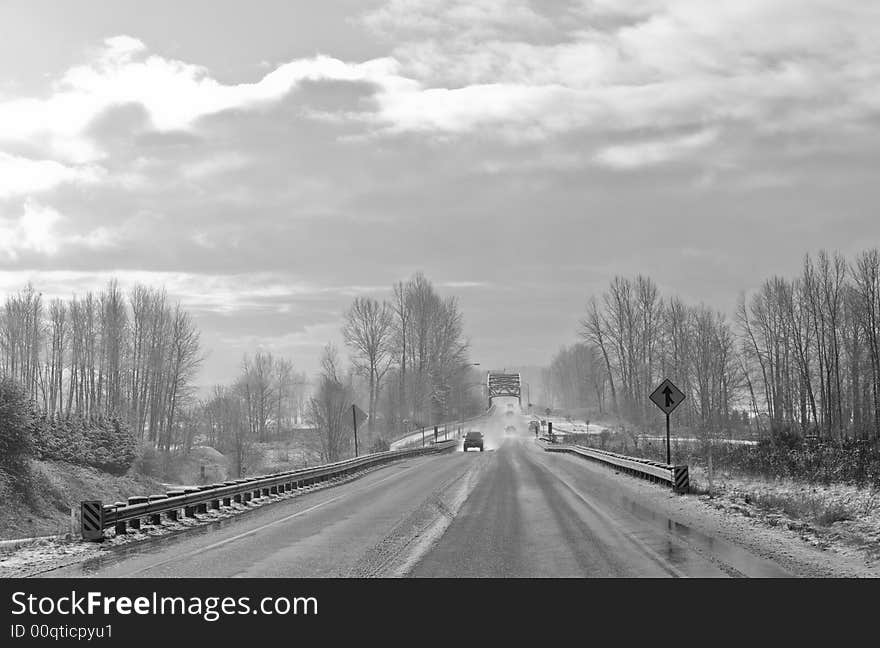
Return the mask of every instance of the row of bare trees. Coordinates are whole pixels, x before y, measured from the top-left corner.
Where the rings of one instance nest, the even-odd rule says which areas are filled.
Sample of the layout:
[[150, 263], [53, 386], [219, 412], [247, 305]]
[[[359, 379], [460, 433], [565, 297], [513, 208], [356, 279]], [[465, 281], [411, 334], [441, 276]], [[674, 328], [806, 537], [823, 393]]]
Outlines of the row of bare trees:
[[577, 343], [569, 347], [562, 347], [553, 358], [549, 366], [542, 370], [541, 383], [544, 405], [554, 408], [572, 409], [587, 408], [596, 409], [600, 416], [606, 412], [606, 390], [608, 379], [606, 368], [592, 346], [585, 343]]
[[259, 458], [255, 444], [285, 438], [307, 415], [306, 375], [296, 371], [291, 360], [260, 351], [251, 356], [244, 356], [238, 377], [231, 385], [215, 385], [209, 397], [198, 402], [191, 410], [192, 425], [186, 438], [191, 439], [200, 433], [206, 444], [233, 456], [236, 474], [243, 476]]
[[792, 423], [804, 433], [832, 439], [857, 438], [876, 438], [880, 429], [880, 251], [872, 249], [861, 253], [850, 263], [840, 254], [819, 253], [815, 259], [808, 255], [798, 276], [791, 279], [776, 277], [766, 280], [754, 296], [739, 301], [736, 318], [742, 331], [744, 362], [753, 376], [750, 397], [753, 411], [764, 413], [773, 424]]
[[[609, 411], [642, 427], [657, 423], [656, 410], [647, 397], [662, 377], [669, 377], [689, 396], [676, 415], [681, 423], [709, 430], [720, 431], [729, 426], [743, 374], [737, 360], [736, 339], [729, 323], [723, 315], [703, 305], [690, 305], [675, 297], [664, 299], [651, 278], [640, 275], [634, 278], [615, 277], [605, 292], [589, 300], [586, 314], [581, 323], [581, 335], [586, 344], [576, 348], [581, 359], [580, 365], [588, 369], [581, 379], [587, 382], [581, 389], [597, 402], [600, 414]], [[555, 389], [552, 379], [549, 390]]]
[[55, 299], [45, 303], [41, 294], [29, 285], [17, 294], [7, 297], [0, 316], [0, 369], [4, 375], [16, 380], [43, 412], [51, 416], [118, 417], [126, 421], [138, 437], [166, 449], [173, 444], [180, 411], [187, 405], [193, 394], [192, 382], [202, 360], [198, 331], [190, 315], [177, 304], [171, 304], [164, 290], [137, 285], [126, 295], [114, 280], [102, 291], [65, 300]]
[[383, 422], [383, 431], [400, 433], [409, 427], [432, 424], [462, 414], [467, 410], [479, 407], [479, 397], [475, 400], [468, 392], [468, 381], [474, 378], [469, 371], [468, 344], [464, 337], [463, 317], [455, 297], [441, 297], [432, 284], [421, 272], [408, 280], [395, 283], [390, 300], [381, 302], [372, 298], [360, 297], [355, 300], [346, 314], [342, 333], [349, 349], [355, 375], [365, 381], [368, 394], [367, 402], [371, 432], [376, 433], [376, 421], [381, 418]]
[[688, 305], [676, 296], [664, 298], [650, 277], [615, 277], [603, 294], [590, 299], [580, 328], [584, 343], [559, 352], [545, 373], [544, 389], [551, 399], [563, 407], [594, 406], [643, 427], [659, 421], [647, 396], [663, 377], [670, 377], [689, 397], [676, 415], [682, 423], [707, 432], [720, 432], [743, 420], [738, 409], [748, 410], [758, 430], [795, 428], [802, 435], [815, 435], [827, 439], [877, 438], [880, 427], [880, 251], [871, 248], [849, 262], [840, 254], [806, 255], [800, 274], [792, 279], [777, 276], [767, 279], [754, 294], [740, 296], [733, 321], [704, 305]]

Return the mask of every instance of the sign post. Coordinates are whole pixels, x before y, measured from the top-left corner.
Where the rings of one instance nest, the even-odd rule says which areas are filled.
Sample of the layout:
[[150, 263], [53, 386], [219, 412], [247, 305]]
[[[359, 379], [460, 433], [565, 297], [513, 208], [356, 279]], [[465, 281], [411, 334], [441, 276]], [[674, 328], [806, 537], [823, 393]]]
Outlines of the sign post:
[[654, 391], [649, 398], [666, 414], [666, 461], [667, 465], [671, 464], [670, 439], [670, 414], [685, 400], [685, 394], [668, 379], [665, 379]]
[[368, 418], [368, 414], [359, 408], [358, 408], [356, 404], [352, 404], [352, 424], [354, 435], [355, 456], [357, 457], [359, 454], [357, 430], [358, 430], [358, 425], [363, 423]]

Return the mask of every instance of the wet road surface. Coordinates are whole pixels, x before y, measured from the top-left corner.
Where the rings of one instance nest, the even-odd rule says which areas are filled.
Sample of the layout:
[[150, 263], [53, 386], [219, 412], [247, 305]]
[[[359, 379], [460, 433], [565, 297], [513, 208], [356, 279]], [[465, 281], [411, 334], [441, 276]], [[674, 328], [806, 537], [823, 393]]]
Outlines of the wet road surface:
[[416, 577], [781, 577], [792, 576], [776, 564], [757, 557], [740, 548], [697, 531], [654, 512], [630, 494], [626, 496], [608, 477], [608, 469], [569, 455], [545, 453], [531, 438], [504, 441], [494, 454], [481, 479], [442, 538], [409, 574]]
[[274, 503], [215, 524], [161, 540], [132, 545], [109, 552], [106, 557], [48, 572], [45, 577], [341, 577], [350, 576], [371, 548], [380, 543], [395, 526], [436, 491], [454, 483], [466, 473], [473, 456], [458, 452], [412, 459], [390, 464], [351, 482]]
[[[709, 536], [652, 509], [645, 496], [609, 477], [610, 468], [567, 454], [544, 452], [531, 436], [523, 434], [527, 419], [506, 409], [483, 422], [487, 451], [422, 457], [391, 464], [352, 481], [276, 503], [187, 533], [109, 551], [105, 557], [49, 572], [44, 576], [161, 577], [311, 577], [378, 576], [407, 573], [415, 577], [789, 577], [780, 566], [720, 539]], [[385, 567], [399, 558], [397, 572]], [[453, 489], [458, 495], [443, 499]], [[511, 423], [520, 430], [511, 434]]]

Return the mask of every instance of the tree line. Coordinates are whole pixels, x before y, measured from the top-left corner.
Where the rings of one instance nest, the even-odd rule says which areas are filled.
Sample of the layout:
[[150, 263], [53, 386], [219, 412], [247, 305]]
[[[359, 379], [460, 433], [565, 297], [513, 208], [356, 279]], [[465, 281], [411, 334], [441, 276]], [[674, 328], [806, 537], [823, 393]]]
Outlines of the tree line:
[[247, 473], [261, 460], [256, 444], [277, 440], [286, 436], [304, 421], [307, 407], [306, 387], [308, 382], [304, 373], [295, 370], [291, 359], [275, 356], [270, 352], [257, 351], [254, 355], [244, 355], [237, 378], [229, 385], [215, 384], [209, 396], [198, 401], [191, 411], [192, 422], [184, 438], [184, 451], [188, 450], [196, 434], [204, 443], [232, 457], [234, 471], [239, 477]]
[[669, 377], [688, 397], [675, 414], [679, 423], [710, 434], [720, 434], [748, 421], [759, 433], [784, 430], [798, 435], [834, 440], [877, 439], [880, 428], [880, 250], [865, 250], [849, 262], [841, 253], [806, 255], [799, 274], [790, 278], [776, 276], [766, 279], [752, 295], [741, 294], [732, 318], [703, 304], [688, 304], [676, 296], [663, 296], [653, 280], [644, 276], [614, 278], [602, 293], [589, 299], [580, 326], [581, 343], [559, 351], [543, 374], [544, 390], [551, 402], [564, 407], [591, 407], [641, 426], [657, 425], [660, 418], [647, 397], [662, 378]]
[[[64, 458], [64, 438], [104, 434], [103, 429], [129, 431], [134, 441], [164, 452], [188, 452], [195, 443], [203, 443], [233, 456], [233, 471], [241, 475], [253, 470], [259, 460], [257, 444], [279, 439], [298, 426], [311, 428], [316, 449], [323, 460], [332, 461], [352, 453], [351, 405], [358, 402], [369, 414], [364, 436], [364, 450], [384, 449], [391, 438], [412, 429], [476, 413], [482, 407], [479, 391], [472, 389], [480, 380], [470, 369], [462, 315], [455, 297], [442, 297], [422, 273], [394, 285], [387, 301], [358, 296], [343, 315], [342, 333], [352, 361], [345, 369], [333, 344], [325, 348], [319, 372], [308, 391], [306, 375], [295, 370], [292, 361], [263, 351], [243, 357], [238, 376], [231, 383], [214, 385], [209, 394], [200, 398], [193, 383], [203, 359], [197, 326], [180, 304], [170, 302], [164, 290], [138, 285], [123, 293], [114, 279], [100, 292], [47, 301], [31, 285], [7, 298], [0, 315], [0, 374], [21, 386], [23, 395], [33, 404], [45, 430], [42, 456]], [[93, 451], [78, 453], [91, 459]]]
[[[408, 280], [393, 284], [390, 299], [381, 301], [368, 297], [357, 297], [346, 312], [342, 333], [350, 353], [354, 377], [362, 381], [367, 393], [368, 429], [371, 433], [402, 434], [414, 428], [427, 426], [476, 413], [481, 407], [480, 392], [471, 388], [480, 380], [472, 370], [468, 354], [469, 345], [464, 336], [464, 321], [456, 297], [441, 297], [423, 273], [416, 273]], [[333, 373], [325, 371], [322, 378], [332, 377]]]
[[133, 432], [136, 438], [167, 450], [174, 444], [181, 413], [194, 396], [192, 383], [202, 360], [198, 331], [190, 315], [177, 303], [171, 303], [164, 290], [136, 285], [126, 294], [113, 279], [101, 292], [47, 301], [30, 285], [16, 294], [7, 297], [0, 315], [0, 373], [18, 383], [43, 414], [52, 418], [121, 419]]

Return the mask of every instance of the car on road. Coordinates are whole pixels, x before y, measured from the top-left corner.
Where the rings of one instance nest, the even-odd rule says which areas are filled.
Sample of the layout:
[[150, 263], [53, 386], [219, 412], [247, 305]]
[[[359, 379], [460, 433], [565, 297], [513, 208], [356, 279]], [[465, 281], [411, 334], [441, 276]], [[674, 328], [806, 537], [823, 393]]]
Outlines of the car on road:
[[463, 446], [463, 451], [466, 452], [470, 447], [477, 448], [482, 452], [484, 448], [483, 436], [482, 432], [472, 431], [466, 434]]
[[505, 429], [505, 434], [507, 435], [516, 434], [516, 427], [512, 425], [508, 425]]

